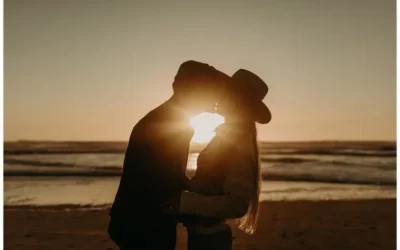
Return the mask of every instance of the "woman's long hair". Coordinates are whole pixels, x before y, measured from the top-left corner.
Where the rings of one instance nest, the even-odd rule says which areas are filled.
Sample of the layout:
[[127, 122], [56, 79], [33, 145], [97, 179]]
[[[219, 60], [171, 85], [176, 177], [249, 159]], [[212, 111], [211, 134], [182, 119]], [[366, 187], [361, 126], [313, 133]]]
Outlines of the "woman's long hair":
[[233, 126], [235, 130], [250, 134], [252, 141], [252, 145], [250, 145], [250, 151], [248, 147], [243, 150], [251, 153], [247, 155], [251, 161], [254, 180], [252, 182], [253, 185], [251, 191], [250, 201], [247, 212], [243, 217], [239, 219], [239, 228], [248, 234], [253, 234], [257, 227], [259, 204], [259, 197], [261, 185], [261, 175], [259, 153], [256, 124], [251, 114], [252, 114], [251, 108], [247, 105], [247, 101], [242, 98], [239, 93], [231, 92], [227, 92], [232, 94], [226, 96], [224, 101], [226, 108], [223, 112], [227, 122], [229, 116], [235, 117], [239, 123], [235, 122]]
[[248, 234], [253, 234], [257, 228], [257, 224], [259, 205], [259, 197], [261, 185], [261, 173], [260, 166], [259, 151], [257, 137], [257, 132], [256, 125], [253, 121], [250, 130], [252, 138], [252, 148], [251, 152], [253, 152], [252, 159], [253, 159], [252, 163], [252, 167], [254, 179], [253, 184], [253, 188], [251, 192], [250, 202], [247, 213], [239, 221], [239, 228]]

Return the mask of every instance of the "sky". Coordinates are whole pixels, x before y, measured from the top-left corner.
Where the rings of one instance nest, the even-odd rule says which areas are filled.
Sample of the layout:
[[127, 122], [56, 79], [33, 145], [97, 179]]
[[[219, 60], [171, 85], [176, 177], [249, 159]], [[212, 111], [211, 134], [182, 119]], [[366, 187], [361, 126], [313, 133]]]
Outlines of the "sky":
[[208, 63], [230, 75], [240, 68], [251, 70], [262, 78], [269, 85], [269, 92], [264, 101], [272, 111], [272, 122], [259, 126], [259, 139], [265, 141], [332, 140], [396, 140], [396, 0], [261, 0], [234, 1], [214, 0], [190, 1], [74, 0], [5, 0], [4, 5], [4, 140], [128, 140], [132, 128], [141, 117], [171, 96], [173, 79], [181, 63], [187, 60], [195, 60]]

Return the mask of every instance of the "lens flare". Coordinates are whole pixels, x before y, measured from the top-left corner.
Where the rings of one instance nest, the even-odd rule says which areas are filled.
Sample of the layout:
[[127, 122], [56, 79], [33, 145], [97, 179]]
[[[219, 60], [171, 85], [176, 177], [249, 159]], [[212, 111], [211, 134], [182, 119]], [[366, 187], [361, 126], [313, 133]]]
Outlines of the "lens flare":
[[191, 126], [193, 127], [195, 133], [192, 139], [192, 142], [201, 143], [208, 143], [215, 136], [215, 132], [214, 131], [216, 127], [223, 123], [224, 123], [224, 117], [218, 114], [214, 113], [202, 113], [190, 119]]

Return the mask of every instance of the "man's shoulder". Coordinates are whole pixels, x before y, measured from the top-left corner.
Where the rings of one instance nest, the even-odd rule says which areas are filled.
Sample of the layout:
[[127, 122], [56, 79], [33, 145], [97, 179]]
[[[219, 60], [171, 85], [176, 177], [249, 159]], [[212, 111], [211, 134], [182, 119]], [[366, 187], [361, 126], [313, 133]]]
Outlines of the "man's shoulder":
[[171, 105], [167, 102], [165, 102], [149, 112], [142, 118], [137, 123], [133, 128], [132, 131], [132, 135], [130, 136], [137, 135], [148, 137], [155, 133], [159, 133], [159, 127], [161, 124], [165, 124], [166, 121], [174, 119], [173, 115], [173, 111]]
[[167, 119], [165, 118], [169, 117], [172, 112], [172, 110], [171, 106], [168, 102], [164, 102], [164, 103], [155, 108], [146, 114], [138, 123], [139, 124], [160, 120]]

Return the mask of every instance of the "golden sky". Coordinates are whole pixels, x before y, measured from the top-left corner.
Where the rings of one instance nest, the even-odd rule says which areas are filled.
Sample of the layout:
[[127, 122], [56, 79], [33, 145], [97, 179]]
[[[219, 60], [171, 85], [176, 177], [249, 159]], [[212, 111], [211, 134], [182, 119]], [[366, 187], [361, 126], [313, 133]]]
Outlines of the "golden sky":
[[73, 0], [69, 1], [39, 0], [5, 0], [5, 58], [4, 105], [5, 139], [88, 140], [127, 140], [134, 124], [149, 111], [172, 95], [172, 80], [181, 62], [192, 59], [209, 63], [230, 75], [240, 68], [252, 70], [268, 83], [270, 91], [264, 102], [271, 108], [273, 118], [270, 124], [259, 126], [259, 139], [270, 141], [341, 139], [360, 140], [396, 140], [396, 2], [392, 0], [307, 0], [211, 1], [172, 1]]

